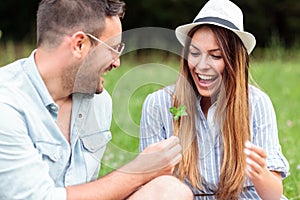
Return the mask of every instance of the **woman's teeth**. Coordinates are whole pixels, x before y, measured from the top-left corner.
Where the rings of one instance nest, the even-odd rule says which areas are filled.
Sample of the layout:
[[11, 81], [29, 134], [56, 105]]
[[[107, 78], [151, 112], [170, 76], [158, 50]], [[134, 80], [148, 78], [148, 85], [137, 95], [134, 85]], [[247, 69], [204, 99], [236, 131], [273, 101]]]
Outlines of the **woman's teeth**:
[[216, 77], [217, 76], [208, 75], [198, 74], [198, 76], [200, 79], [201, 80], [207, 81], [211, 81], [215, 79]]

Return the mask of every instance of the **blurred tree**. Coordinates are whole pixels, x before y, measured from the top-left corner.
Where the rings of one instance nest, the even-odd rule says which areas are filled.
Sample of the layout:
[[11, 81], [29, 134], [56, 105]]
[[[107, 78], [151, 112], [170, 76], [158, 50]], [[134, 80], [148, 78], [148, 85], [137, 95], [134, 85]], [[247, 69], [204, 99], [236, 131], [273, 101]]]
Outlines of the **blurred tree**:
[[[290, 0], [253, 0], [249, 1], [231, 0], [235, 3], [243, 10], [244, 16], [244, 22], [246, 31], [253, 33], [256, 37], [258, 46], [268, 46], [271, 40], [270, 36], [275, 37], [287, 46], [299, 46], [298, 42], [300, 41], [299, 34], [300, 36], [300, 1]], [[136, 27], [153, 26], [174, 29], [179, 25], [192, 21], [201, 8], [207, 0], [145, 0], [141, 1], [131, 0], [125, 0], [127, 5], [127, 13], [123, 22], [125, 31]]]
[[23, 40], [35, 34], [35, 16], [39, 1], [40, 0], [26, 0], [22, 1], [18, 0], [1, 0], [0, 13], [0, 28], [2, 31], [2, 35], [4, 40], [9, 39], [13, 39], [18, 41]]
[[271, 41], [270, 37], [277, 37], [287, 46], [300, 46], [293, 43], [299, 42], [300, 30], [300, 1], [290, 0], [257, 0], [245, 1], [231, 0], [241, 7], [244, 13], [244, 21], [246, 29], [251, 32], [256, 36], [259, 46], [264, 46], [268, 45]]
[[145, 0], [141, 1], [131, 0], [125, 0], [127, 6], [127, 10], [126, 15], [124, 19], [124, 29], [130, 29], [138, 27], [148, 27], [152, 26], [159, 27], [174, 29], [179, 25], [193, 20], [195, 13], [197, 13], [199, 8], [205, 3], [205, 0], [198, 0], [196, 4], [200, 6], [195, 6], [195, 0]]
[[[275, 36], [288, 46], [299, 46], [300, 24], [300, 0], [251, 0], [249, 1], [231, 0], [241, 7], [244, 13], [244, 21], [246, 30], [252, 33], [256, 36], [258, 45], [263, 46], [269, 45], [270, 41], [270, 36]], [[127, 5], [127, 10], [126, 15], [123, 21], [123, 29], [127, 30], [139, 27], [160, 27], [174, 29], [179, 25], [186, 23], [191, 22], [207, 0], [124, 0]], [[39, 0], [28, 0], [24, 1], [16, 0], [1, 0], [0, 15], [0, 28], [3, 32], [2, 39], [7, 39], [22, 40], [30, 37], [34, 39], [35, 31], [35, 21], [36, 11]]]

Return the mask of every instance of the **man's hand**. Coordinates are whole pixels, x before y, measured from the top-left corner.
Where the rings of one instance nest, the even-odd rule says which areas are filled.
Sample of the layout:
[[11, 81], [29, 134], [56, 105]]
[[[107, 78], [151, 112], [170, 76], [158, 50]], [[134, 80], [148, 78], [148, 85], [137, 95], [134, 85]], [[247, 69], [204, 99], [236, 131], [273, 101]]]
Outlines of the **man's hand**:
[[179, 143], [178, 137], [172, 136], [172, 137], [154, 144], [150, 145], [142, 152], [130, 163], [119, 170], [124, 170], [129, 173], [152, 174], [152, 178], [162, 175], [171, 175], [173, 171], [175, 165], [180, 161], [182, 157], [181, 152], [182, 149]]
[[174, 136], [170, 138], [149, 146], [134, 159], [134, 160], [120, 168], [93, 182], [86, 184], [67, 187], [67, 193], [68, 199], [125, 199], [142, 186], [161, 175], [171, 175], [175, 165], [181, 160], [181, 147], [179, 144], [179, 139]]

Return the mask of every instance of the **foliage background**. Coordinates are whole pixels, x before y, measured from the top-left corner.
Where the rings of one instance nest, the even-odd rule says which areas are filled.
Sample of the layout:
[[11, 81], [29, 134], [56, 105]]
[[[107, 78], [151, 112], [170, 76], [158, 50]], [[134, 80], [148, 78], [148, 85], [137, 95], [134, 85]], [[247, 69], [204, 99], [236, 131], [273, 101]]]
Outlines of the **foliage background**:
[[[279, 38], [284, 45], [288, 47], [299, 46], [300, 24], [300, 1], [296, 0], [232, 0], [244, 11], [244, 20], [246, 29], [255, 35], [258, 42], [258, 46], [263, 47], [268, 45], [270, 41], [270, 36], [275, 35]], [[207, 0], [125, 0], [127, 7], [127, 11], [123, 23], [124, 30], [127, 30], [139, 27], [162, 27], [171, 29], [175, 29], [179, 25], [192, 21], [201, 8]], [[28, 40], [32, 41], [35, 35], [35, 23], [36, 9], [40, 0], [28, 0], [24, 1], [16, 0], [1, 0], [0, 13], [0, 29], [3, 33], [3, 40], [13, 39], [20, 41]]]

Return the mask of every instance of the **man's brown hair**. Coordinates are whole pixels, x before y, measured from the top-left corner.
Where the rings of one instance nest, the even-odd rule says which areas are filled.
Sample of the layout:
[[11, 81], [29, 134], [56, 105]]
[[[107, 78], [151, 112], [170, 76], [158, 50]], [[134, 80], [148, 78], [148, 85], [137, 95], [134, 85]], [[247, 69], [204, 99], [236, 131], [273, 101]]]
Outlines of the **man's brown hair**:
[[105, 27], [105, 16], [118, 16], [122, 18], [124, 16], [125, 8], [125, 3], [121, 1], [117, 0], [42, 0], [39, 5], [37, 16], [37, 46], [45, 45], [49, 46], [55, 46], [59, 44], [63, 36], [72, 34], [73, 32], [80, 31], [87, 32], [96, 35], [100, 35]]

